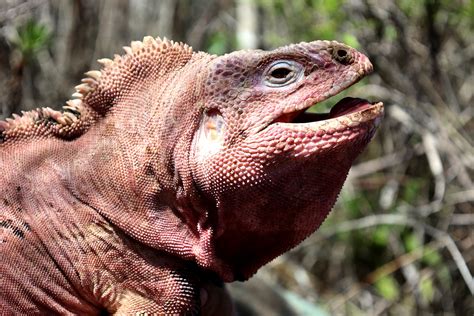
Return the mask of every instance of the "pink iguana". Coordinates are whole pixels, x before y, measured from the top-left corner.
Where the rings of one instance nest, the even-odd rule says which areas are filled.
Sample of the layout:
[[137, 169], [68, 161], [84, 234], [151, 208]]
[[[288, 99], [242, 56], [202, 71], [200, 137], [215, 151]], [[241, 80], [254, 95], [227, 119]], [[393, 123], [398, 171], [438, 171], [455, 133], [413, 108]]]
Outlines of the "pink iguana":
[[199, 290], [212, 275], [226, 282], [247, 279], [266, 263], [299, 243], [318, 228], [332, 207], [353, 161], [371, 139], [383, 113], [383, 105], [347, 97], [333, 107], [329, 114], [305, 114], [307, 108], [344, 90], [372, 71], [372, 65], [364, 55], [345, 45], [332, 41], [317, 41], [286, 46], [272, 51], [247, 50], [219, 56], [194, 51], [187, 45], [145, 36], [143, 42], [132, 42], [125, 55], [98, 61], [105, 66], [99, 71], [90, 71], [61, 112], [44, 107], [0, 122], [0, 166], [2, 171], [0, 189], [0, 308], [4, 314], [33, 314], [37, 313], [84, 314], [117, 313], [198, 314], [200, 309]]

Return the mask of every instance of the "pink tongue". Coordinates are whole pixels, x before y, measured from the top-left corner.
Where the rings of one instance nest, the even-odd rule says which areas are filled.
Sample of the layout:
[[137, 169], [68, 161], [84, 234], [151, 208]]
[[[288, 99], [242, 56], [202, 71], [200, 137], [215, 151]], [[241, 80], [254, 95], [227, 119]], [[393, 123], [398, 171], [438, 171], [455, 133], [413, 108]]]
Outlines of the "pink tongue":
[[330, 118], [333, 118], [341, 116], [368, 108], [371, 104], [366, 100], [358, 98], [356, 98], [346, 97], [338, 102], [336, 105], [331, 108], [330, 114]]

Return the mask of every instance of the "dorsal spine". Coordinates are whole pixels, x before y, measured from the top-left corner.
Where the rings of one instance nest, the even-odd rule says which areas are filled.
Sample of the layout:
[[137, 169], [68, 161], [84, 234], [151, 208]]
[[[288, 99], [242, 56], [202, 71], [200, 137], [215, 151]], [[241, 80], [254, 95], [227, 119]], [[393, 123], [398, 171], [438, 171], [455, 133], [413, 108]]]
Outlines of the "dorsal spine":
[[53, 136], [65, 139], [73, 139], [83, 134], [96, 121], [107, 114], [110, 108], [114, 106], [119, 98], [133, 87], [134, 82], [141, 80], [150, 80], [181, 66], [188, 61], [193, 53], [191, 47], [185, 44], [173, 42], [165, 38], [163, 40], [147, 36], [141, 41], [133, 41], [130, 46], [124, 47], [125, 55], [115, 55], [113, 60], [105, 58], [97, 60], [103, 67], [99, 70], [92, 70], [85, 73], [86, 78], [82, 79], [81, 84], [77, 85], [71, 99], [66, 102], [61, 111], [57, 111], [50, 108], [40, 108], [26, 112], [22, 112], [21, 116], [14, 114], [4, 121], [0, 121], [0, 145], [14, 141], [33, 137], [40, 138]]

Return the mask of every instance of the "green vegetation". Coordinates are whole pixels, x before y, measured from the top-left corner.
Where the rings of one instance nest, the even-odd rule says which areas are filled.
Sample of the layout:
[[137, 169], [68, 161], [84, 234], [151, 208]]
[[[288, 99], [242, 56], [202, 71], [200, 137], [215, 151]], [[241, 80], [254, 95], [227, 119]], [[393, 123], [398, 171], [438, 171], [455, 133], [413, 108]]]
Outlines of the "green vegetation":
[[17, 36], [13, 40], [14, 46], [18, 49], [25, 60], [29, 60], [34, 59], [37, 53], [43, 49], [47, 47], [51, 39], [51, 35], [48, 31], [46, 26], [39, 23], [33, 20], [29, 20], [29, 21], [19, 27], [17, 31]]

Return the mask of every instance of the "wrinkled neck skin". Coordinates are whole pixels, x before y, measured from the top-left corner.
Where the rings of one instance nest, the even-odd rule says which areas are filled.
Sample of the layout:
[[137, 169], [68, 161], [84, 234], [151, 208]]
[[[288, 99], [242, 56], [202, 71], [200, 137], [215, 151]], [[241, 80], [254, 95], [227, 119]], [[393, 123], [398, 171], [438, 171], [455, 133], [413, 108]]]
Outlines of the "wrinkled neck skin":
[[[206, 75], [206, 63], [201, 58], [195, 63], [192, 58], [182, 69], [163, 79], [160, 83], [143, 87], [143, 92], [132, 101], [134, 108], [122, 108], [119, 103], [112, 109], [111, 113], [76, 141], [74, 147], [79, 149], [68, 167], [71, 175], [66, 181], [68, 187], [79, 200], [93, 208], [134, 239], [158, 250], [162, 250], [187, 260], [195, 260], [200, 251], [201, 233], [209, 233], [200, 231], [206, 212], [197, 197], [188, 162], [192, 137], [199, 124], [199, 117], [202, 111], [201, 89], [203, 88], [202, 80]], [[213, 59], [209, 56], [204, 58]]]
[[[210, 160], [203, 163], [195, 163], [193, 167], [198, 181], [198, 187], [202, 188], [203, 197], [209, 200], [213, 232], [212, 241], [215, 257], [220, 261], [209, 264], [225, 281], [242, 280], [248, 279], [262, 266], [274, 258], [294, 247], [316, 230], [325, 219], [334, 204], [346, 178], [352, 162], [370, 140], [370, 135], [355, 141], [352, 145], [320, 152], [320, 154], [307, 157], [282, 157], [266, 160], [252, 161], [253, 165], [240, 171], [238, 178], [234, 173], [235, 184], [229, 184], [225, 190], [220, 190], [230, 181], [228, 175], [232, 170], [221, 170], [222, 163]], [[248, 150], [237, 153], [230, 148], [225, 150], [231, 158], [234, 165], [233, 170], [237, 170], [249, 161], [246, 153], [251, 153], [253, 149], [263, 154], [265, 147], [252, 146], [252, 137], [250, 137]], [[250, 185], [245, 179], [257, 179]], [[332, 153], [340, 149], [337, 157]]]

